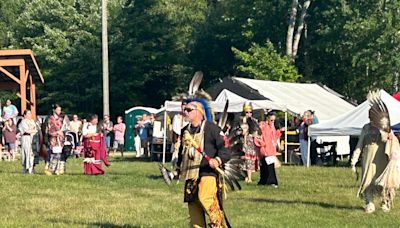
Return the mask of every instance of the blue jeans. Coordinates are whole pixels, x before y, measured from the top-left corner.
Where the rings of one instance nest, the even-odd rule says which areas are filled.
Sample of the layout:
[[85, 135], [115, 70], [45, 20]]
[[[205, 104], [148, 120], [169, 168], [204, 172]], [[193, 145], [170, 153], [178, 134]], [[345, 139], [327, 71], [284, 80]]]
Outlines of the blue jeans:
[[301, 158], [304, 166], [307, 166], [308, 154], [308, 140], [300, 139], [300, 146]]
[[111, 137], [110, 136], [106, 136], [105, 139], [105, 141], [107, 149], [110, 148]]

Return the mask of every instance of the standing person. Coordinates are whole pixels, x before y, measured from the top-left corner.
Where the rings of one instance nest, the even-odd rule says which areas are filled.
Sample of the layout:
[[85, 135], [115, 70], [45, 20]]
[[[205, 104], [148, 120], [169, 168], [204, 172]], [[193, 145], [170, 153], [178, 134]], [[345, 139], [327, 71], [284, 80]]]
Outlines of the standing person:
[[260, 170], [260, 179], [257, 185], [268, 185], [276, 188], [278, 187], [278, 183], [275, 171], [275, 164], [277, 161], [276, 155], [277, 141], [280, 137], [281, 133], [280, 131], [275, 129], [274, 122], [275, 124], [276, 117], [274, 113], [267, 113], [267, 120], [265, 123], [264, 121], [260, 122], [261, 138], [256, 138], [255, 142], [258, 147], [259, 145], [260, 149], [259, 157], [261, 165]]
[[258, 167], [257, 148], [254, 141], [254, 137], [258, 137], [258, 121], [253, 116], [253, 109], [251, 105], [244, 105], [243, 110], [244, 115], [241, 119], [241, 127], [243, 131], [242, 135], [243, 137], [243, 148], [245, 161], [242, 168], [246, 173], [247, 175], [245, 179], [246, 183], [252, 183], [252, 173], [256, 171]]
[[[374, 197], [376, 195], [381, 197], [381, 207], [384, 212], [389, 212], [394, 201], [395, 191], [399, 186], [398, 172], [396, 165], [400, 150], [399, 142], [393, 133], [390, 129], [389, 115], [384, 104], [379, 100], [376, 104], [376, 98], [372, 99], [373, 94], [369, 93], [368, 99], [372, 105], [369, 114], [370, 123], [363, 126], [359, 140], [353, 154], [351, 161], [353, 171], [356, 171], [356, 164], [362, 152], [362, 175], [361, 184], [358, 191], [357, 196], [364, 198], [366, 203], [364, 208], [366, 213], [371, 213], [375, 212]], [[380, 107], [384, 107], [383, 111]]]
[[138, 123], [139, 131], [139, 135], [141, 142], [141, 146], [143, 149], [145, 157], [149, 157], [150, 156], [149, 151], [149, 135], [148, 128], [149, 130], [150, 121], [147, 114], [143, 114], [142, 117], [142, 121]]
[[[224, 141], [223, 134], [220, 128], [212, 122], [208, 107], [204, 107], [202, 103], [194, 101], [186, 105], [185, 109], [185, 114], [190, 122], [182, 131], [183, 136], [179, 156], [178, 164], [181, 168], [181, 178], [185, 180], [184, 202], [187, 202], [190, 216], [190, 225], [193, 227], [206, 227], [205, 214], [209, 219], [211, 227], [225, 227], [225, 216], [221, 206], [221, 200], [218, 196], [221, 191], [219, 180], [219, 175], [215, 169], [229, 160], [230, 156], [229, 152], [224, 146]], [[192, 140], [194, 140], [211, 159], [208, 161], [195, 151], [195, 146]]]
[[124, 138], [126, 127], [124, 123], [123, 124], [123, 120], [122, 116], [118, 116], [117, 119], [117, 123], [118, 124], [114, 125], [113, 129], [115, 137], [114, 143], [113, 146], [113, 157], [115, 157], [115, 154], [118, 148], [121, 152], [121, 156], [123, 157], [124, 143]]
[[26, 109], [23, 113], [23, 119], [19, 125], [18, 129], [21, 135], [21, 160], [23, 168], [23, 173], [26, 173], [33, 174], [34, 168], [34, 158], [35, 156], [33, 151], [32, 144], [33, 136], [38, 132], [36, 124], [32, 118], [32, 114], [30, 110]]
[[103, 121], [101, 127], [102, 125], [102, 131], [105, 138], [105, 140], [107, 151], [107, 153], [108, 155], [111, 149], [111, 145], [113, 130], [113, 123], [110, 119], [110, 116], [108, 115], [104, 115], [103, 117]]
[[137, 116], [136, 118], [136, 122], [134, 130], [135, 136], [134, 141], [136, 153], [136, 157], [142, 157], [144, 153], [143, 152], [143, 148], [141, 146], [141, 141], [139, 131], [140, 133], [140, 124], [138, 123], [142, 122], [142, 118], [141, 116]]
[[304, 166], [307, 166], [309, 161], [308, 160], [308, 127], [312, 124], [311, 113], [310, 111], [305, 111], [303, 115], [303, 120], [299, 128], [299, 138], [301, 157], [302, 161]]
[[70, 130], [70, 120], [68, 116], [66, 115], [64, 115], [62, 124], [62, 128], [61, 128], [64, 133], [64, 136], [66, 132]]
[[6, 120], [5, 125], [3, 129], [3, 135], [6, 147], [7, 147], [8, 155], [9, 155], [9, 159], [13, 161], [15, 160], [15, 149], [17, 137], [17, 128], [12, 118], [8, 118], [10, 119]]
[[185, 126], [189, 124], [185, 115], [184, 110], [187, 103], [187, 101], [186, 100], [182, 100], [181, 107], [181, 112], [177, 114], [173, 117], [172, 124], [172, 134], [173, 132], [172, 139], [172, 143], [171, 147], [172, 155], [171, 163], [173, 168], [175, 169], [179, 168], [177, 166], [178, 159], [179, 149], [181, 142], [181, 134], [182, 130]]
[[80, 145], [80, 141], [79, 139], [81, 135], [82, 129], [82, 123], [79, 119], [78, 115], [74, 114], [73, 116], [73, 120], [70, 123], [70, 131], [74, 133], [76, 138], [76, 141], [77, 145]]
[[62, 154], [62, 150], [64, 139], [64, 132], [62, 131], [63, 123], [64, 118], [60, 115], [62, 110], [60, 105], [55, 104], [51, 107], [53, 108], [53, 113], [50, 117], [48, 121], [48, 130], [50, 154], [50, 158], [45, 168], [45, 174], [48, 175], [56, 174], [59, 175], [63, 175], [65, 171], [65, 166], [66, 158]]
[[12, 103], [10, 99], [7, 99], [6, 104], [6, 105], [3, 109], [3, 119], [6, 120], [10, 118], [12, 118], [15, 124], [16, 124], [16, 118], [19, 112], [18, 111], [17, 107], [14, 105]]
[[84, 174], [91, 175], [100, 175], [104, 174], [104, 170], [103, 170], [101, 162], [102, 162], [107, 166], [109, 166], [107, 159], [106, 147], [104, 137], [100, 130], [101, 128], [97, 126], [98, 124], [98, 117], [95, 113], [89, 117], [88, 122], [83, 125], [82, 134], [83, 138], [84, 150]]

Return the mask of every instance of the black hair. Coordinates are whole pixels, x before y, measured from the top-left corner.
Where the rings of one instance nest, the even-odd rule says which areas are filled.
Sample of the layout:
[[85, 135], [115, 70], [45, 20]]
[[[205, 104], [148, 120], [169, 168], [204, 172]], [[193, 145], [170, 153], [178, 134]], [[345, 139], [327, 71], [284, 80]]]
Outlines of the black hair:
[[25, 109], [23, 113], [23, 116], [25, 116], [29, 111], [30, 113], [30, 109]]
[[52, 109], [54, 110], [60, 107], [60, 108], [62, 107], [58, 104], [56, 103], [52, 105]]
[[90, 122], [91, 121], [94, 119], [98, 119], [98, 115], [96, 114], [89, 114], [87, 120], [88, 121]]
[[271, 116], [276, 116], [276, 113], [274, 112], [268, 112], [266, 115], [267, 118]]
[[255, 119], [251, 118], [247, 118], [246, 120], [249, 127], [249, 134], [253, 134], [255, 132], [261, 133], [259, 132], [261, 132], [257, 122], [256, 123]]

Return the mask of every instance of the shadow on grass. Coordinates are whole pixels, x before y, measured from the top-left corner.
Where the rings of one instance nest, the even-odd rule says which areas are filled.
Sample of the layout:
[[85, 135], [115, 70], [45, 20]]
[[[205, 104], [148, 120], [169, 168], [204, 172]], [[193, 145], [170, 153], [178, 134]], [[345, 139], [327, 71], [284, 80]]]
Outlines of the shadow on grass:
[[110, 162], [110, 163], [117, 162], [117, 163], [120, 162], [154, 162], [150, 159], [152, 158], [138, 157], [110, 157], [108, 158]]
[[82, 225], [91, 227], [94, 226], [92, 227], [113, 228], [138, 228], [141, 226], [135, 225], [127, 225], [129, 224], [120, 225], [107, 222], [85, 222], [73, 221], [58, 219], [48, 219], [47, 221], [53, 224], [59, 224], [76, 225]]
[[318, 206], [324, 208], [330, 208], [345, 209], [350, 210], [359, 209], [361, 208], [362, 210], [362, 207], [354, 206], [350, 206], [338, 205], [321, 202], [316, 202], [297, 200], [280, 200], [261, 198], [247, 198], [247, 200], [254, 202], [260, 203], [265, 203], [284, 204], [300, 204]]
[[151, 174], [153, 175], [147, 175], [148, 178], [154, 180], [163, 180], [163, 176], [162, 178], [161, 174], [157, 175]]

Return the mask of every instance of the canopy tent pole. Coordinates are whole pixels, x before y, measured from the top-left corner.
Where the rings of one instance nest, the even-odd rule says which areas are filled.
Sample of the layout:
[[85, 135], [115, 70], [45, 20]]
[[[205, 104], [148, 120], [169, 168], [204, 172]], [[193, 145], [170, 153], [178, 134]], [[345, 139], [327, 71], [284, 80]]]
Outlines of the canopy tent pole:
[[285, 142], [284, 146], [285, 148], [284, 147], [285, 153], [285, 164], [287, 164], [287, 123], [288, 115], [286, 110], [285, 113], [285, 134], [284, 138]]
[[163, 158], [162, 163], [165, 164], [166, 148], [166, 134], [167, 132], [166, 127], [167, 123], [166, 125], [167, 119], [167, 112], [165, 109], [164, 114], [164, 122], [163, 137]]
[[310, 150], [311, 146], [310, 143], [311, 145], [310, 140], [310, 136], [308, 136], [308, 143], [307, 147], [308, 145], [307, 152], [307, 167], [311, 166], [310, 165]]

